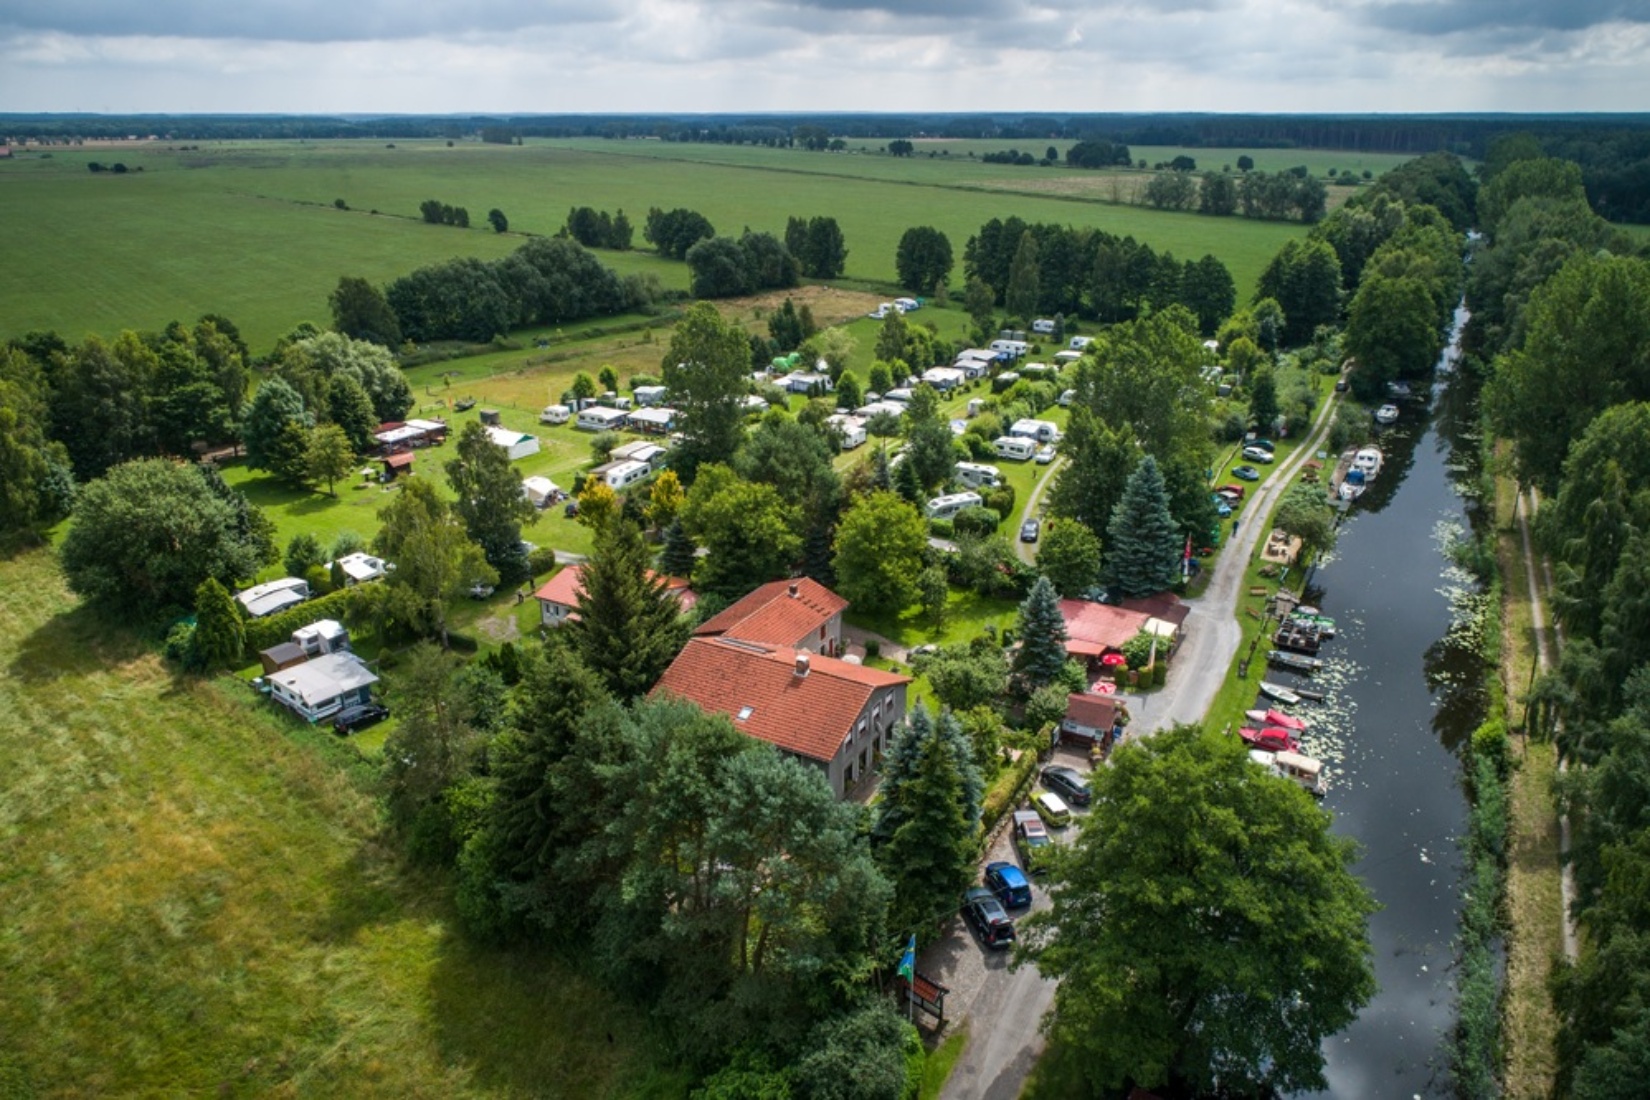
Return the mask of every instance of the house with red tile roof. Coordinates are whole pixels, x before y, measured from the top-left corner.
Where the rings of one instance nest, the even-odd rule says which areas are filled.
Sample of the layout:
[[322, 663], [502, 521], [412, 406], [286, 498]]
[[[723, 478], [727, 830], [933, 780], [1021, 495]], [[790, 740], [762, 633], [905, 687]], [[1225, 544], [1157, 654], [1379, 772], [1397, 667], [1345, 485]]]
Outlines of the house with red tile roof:
[[[758, 643], [730, 637], [698, 635], [691, 638], [651, 692], [689, 700], [708, 713], [728, 715], [735, 728], [822, 770], [839, 798], [876, 765], [904, 714], [910, 678], [819, 654], [803, 646]], [[807, 640], [817, 640], [816, 628], [810, 628]]]
[[1090, 745], [1104, 742], [1128, 718], [1125, 702], [1114, 697], [1087, 693], [1073, 693], [1068, 695], [1067, 711], [1059, 727], [1062, 740], [1071, 740]]
[[[541, 605], [541, 626], [557, 627], [576, 617], [578, 600], [583, 591], [581, 564], [570, 564], [557, 573], [533, 594]], [[654, 573], [651, 569], [647, 574], [651, 579], [664, 581], [665, 594], [676, 599], [682, 611], [690, 611], [697, 603], [697, 596], [686, 579]]]
[[698, 627], [694, 633], [696, 637], [730, 637], [744, 641], [803, 650], [832, 657], [841, 652], [842, 616], [849, 602], [814, 580], [803, 577], [772, 582], [756, 589]]
[[1151, 617], [1147, 613], [1087, 600], [1063, 599], [1059, 605], [1068, 636], [1066, 649], [1071, 655], [1092, 660], [1121, 647], [1145, 628]]

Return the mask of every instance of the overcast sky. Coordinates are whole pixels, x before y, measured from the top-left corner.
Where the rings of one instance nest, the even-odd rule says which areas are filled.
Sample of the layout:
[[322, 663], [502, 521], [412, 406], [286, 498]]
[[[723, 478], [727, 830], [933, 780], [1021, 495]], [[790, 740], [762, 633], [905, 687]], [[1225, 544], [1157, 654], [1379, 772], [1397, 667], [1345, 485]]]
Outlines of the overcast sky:
[[1180, 110], [1229, 112], [1650, 111], [1650, 0], [430, 0], [0, 0], [0, 111], [188, 112], [663, 112], [690, 111], [1105, 111]]

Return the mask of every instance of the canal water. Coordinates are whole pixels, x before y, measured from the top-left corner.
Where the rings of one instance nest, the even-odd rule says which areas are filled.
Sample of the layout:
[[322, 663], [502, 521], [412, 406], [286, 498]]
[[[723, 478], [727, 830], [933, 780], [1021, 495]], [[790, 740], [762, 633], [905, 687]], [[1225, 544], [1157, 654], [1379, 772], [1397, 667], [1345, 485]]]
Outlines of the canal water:
[[[1307, 596], [1337, 621], [1338, 637], [1323, 648], [1327, 666], [1311, 683], [1329, 695], [1319, 706], [1303, 702], [1296, 712], [1311, 720], [1305, 750], [1324, 759], [1332, 783], [1325, 804], [1335, 817], [1334, 830], [1362, 845], [1356, 871], [1382, 906], [1369, 925], [1379, 991], [1352, 1025], [1325, 1043], [1329, 1095], [1337, 1097], [1450, 1097], [1446, 1044], [1455, 1019], [1454, 950], [1465, 864], [1460, 842], [1468, 827], [1461, 754], [1484, 710], [1483, 664], [1466, 637], [1476, 590], [1471, 577], [1452, 563], [1448, 547], [1470, 529], [1473, 505], [1464, 492], [1477, 468], [1476, 401], [1472, 380], [1453, 371], [1463, 310], [1432, 385], [1418, 385], [1397, 423], [1378, 435], [1386, 459], [1380, 475], [1342, 523], [1337, 548], [1312, 577]], [[1297, 677], [1273, 676], [1287, 683], [1307, 683]]]

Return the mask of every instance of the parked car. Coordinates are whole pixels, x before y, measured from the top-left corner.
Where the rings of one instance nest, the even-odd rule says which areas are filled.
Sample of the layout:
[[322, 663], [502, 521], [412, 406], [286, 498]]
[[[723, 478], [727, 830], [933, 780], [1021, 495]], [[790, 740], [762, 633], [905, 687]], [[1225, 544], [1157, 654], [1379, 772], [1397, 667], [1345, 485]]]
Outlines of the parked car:
[[1064, 827], [1071, 822], [1071, 811], [1062, 798], [1051, 791], [1040, 791], [1032, 793], [1031, 805], [1047, 826], [1054, 828]]
[[1264, 464], [1271, 464], [1276, 458], [1271, 450], [1257, 445], [1250, 445], [1244, 447], [1241, 453], [1244, 458]]
[[1249, 481], [1259, 481], [1261, 474], [1255, 467], [1248, 465], [1239, 465], [1232, 468], [1232, 474], [1239, 479]]
[[1075, 769], [1064, 765], [1049, 765], [1042, 770], [1042, 783], [1074, 806], [1086, 806], [1090, 804], [1092, 796], [1089, 784], [1085, 777]]
[[1245, 486], [1229, 483], [1221, 486], [1216, 490], [1217, 494], [1227, 499], [1234, 506], [1243, 500], [1246, 494]]
[[1024, 543], [1036, 543], [1040, 536], [1040, 519], [1032, 518], [1026, 520], [1022, 525], [1020, 532], [1020, 541]]
[[1035, 451], [1034, 460], [1037, 464], [1049, 464], [1053, 462], [1056, 454], [1055, 447], [1051, 444], [1046, 444]]
[[495, 591], [495, 586], [478, 581], [471, 586], [468, 591], [469, 596], [474, 599], [486, 599], [493, 595]]
[[1257, 438], [1249, 441], [1248, 446], [1258, 447], [1270, 453], [1275, 452], [1275, 443], [1269, 439], [1263, 438]]
[[1334, 388], [1336, 393], [1343, 393], [1349, 391], [1350, 385], [1348, 378], [1342, 377], [1335, 382]]
[[1027, 907], [1032, 903], [1030, 881], [1019, 867], [1009, 862], [999, 861], [987, 864], [984, 873], [985, 884], [993, 892], [1004, 907], [1009, 909]]
[[1016, 940], [1013, 922], [996, 896], [990, 889], [984, 886], [973, 886], [966, 891], [964, 896], [963, 915], [986, 947], [994, 949], [1006, 949]]
[[1052, 841], [1044, 823], [1034, 810], [1014, 811], [1013, 839], [1022, 864], [1026, 871], [1034, 875], [1045, 869], [1044, 863]]
[[1232, 513], [1232, 508], [1226, 497], [1223, 496], [1217, 492], [1211, 495], [1217, 513], [1220, 518], [1228, 518]]
[[342, 736], [372, 725], [389, 717], [390, 711], [388, 707], [377, 703], [368, 703], [350, 707], [341, 711], [334, 717], [333, 726], [335, 733]]

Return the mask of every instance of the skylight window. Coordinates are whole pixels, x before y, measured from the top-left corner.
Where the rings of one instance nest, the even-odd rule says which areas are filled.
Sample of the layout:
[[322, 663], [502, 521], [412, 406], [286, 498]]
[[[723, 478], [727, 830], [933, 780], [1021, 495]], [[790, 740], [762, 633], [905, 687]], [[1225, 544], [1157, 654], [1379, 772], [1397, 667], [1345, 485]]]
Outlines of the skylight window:
[[746, 720], [752, 715], [754, 708], [750, 706], [742, 706], [738, 712], [736, 720], [741, 722]]

